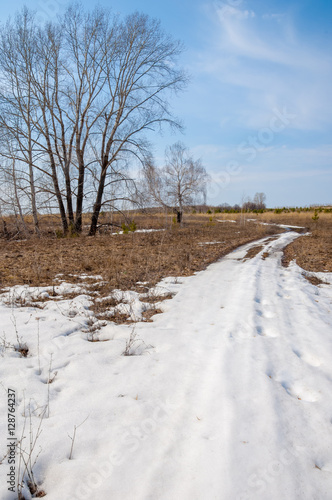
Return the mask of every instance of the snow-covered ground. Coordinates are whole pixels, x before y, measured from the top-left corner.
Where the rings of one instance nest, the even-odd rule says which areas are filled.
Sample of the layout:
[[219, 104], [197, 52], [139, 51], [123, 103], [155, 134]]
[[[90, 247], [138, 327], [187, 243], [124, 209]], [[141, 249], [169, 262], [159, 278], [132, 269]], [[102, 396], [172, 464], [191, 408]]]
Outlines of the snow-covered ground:
[[[138, 233], [147, 233], [156, 232], [165, 231], [165, 229], [135, 229], [135, 232]], [[119, 230], [119, 231], [111, 233], [111, 235], [119, 235], [124, 234], [124, 232], [123, 230]]]
[[[51, 298], [53, 289], [34, 289], [35, 300], [43, 299], [39, 307], [20, 305], [28, 302], [27, 291], [17, 288], [4, 295], [0, 308], [1, 319], [0, 418], [0, 460], [7, 452], [7, 388], [16, 390], [16, 435], [22, 447], [29, 451], [29, 439], [41, 430], [34, 449], [32, 463], [39, 452], [33, 469], [35, 478], [50, 500], [267, 500], [332, 500], [332, 285], [311, 285], [303, 276], [303, 271], [294, 263], [288, 268], [281, 267], [282, 248], [299, 235], [288, 231], [272, 241], [268, 238], [242, 247], [192, 277], [163, 280], [156, 293], [176, 293], [175, 298], [160, 303], [164, 313], [155, 316], [153, 322], [117, 326], [110, 323], [93, 333], [96, 322], [89, 308], [91, 299], [81, 286], [81, 295], [74, 299], [66, 299], [67, 284], [58, 285], [56, 300]], [[7, 500], [17, 497], [7, 489], [9, 465], [7, 456], [0, 466], [0, 499]], [[264, 248], [253, 259], [243, 259], [249, 248], [260, 243]], [[29, 348], [28, 357], [21, 357], [17, 350], [18, 341]], [[326, 281], [332, 283], [332, 274], [323, 273]], [[89, 342], [92, 332], [101, 342]], [[123, 356], [125, 350], [137, 355]], [[31, 494], [24, 489], [25, 499]]]

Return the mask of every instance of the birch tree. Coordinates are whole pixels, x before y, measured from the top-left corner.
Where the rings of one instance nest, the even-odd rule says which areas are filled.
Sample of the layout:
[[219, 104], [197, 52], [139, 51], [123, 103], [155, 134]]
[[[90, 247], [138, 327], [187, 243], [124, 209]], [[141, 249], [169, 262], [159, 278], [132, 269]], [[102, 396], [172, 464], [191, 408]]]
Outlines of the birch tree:
[[[1, 29], [0, 70], [3, 77], [0, 86], [0, 128], [16, 145], [17, 161], [26, 162], [29, 170], [30, 195], [36, 231], [39, 231], [36, 193], [46, 189], [47, 198], [56, 198], [64, 233], [71, 227], [77, 232], [81, 231], [84, 206], [93, 205], [89, 235], [95, 235], [102, 204], [110, 202], [106, 191], [110, 184], [120, 183], [124, 198], [130, 198], [130, 191], [125, 188], [133, 183], [122, 166], [134, 159], [144, 164], [150, 155], [150, 144], [145, 135], [159, 130], [163, 124], [180, 127], [177, 119], [172, 116], [168, 102], [169, 93], [180, 91], [187, 82], [186, 74], [177, 67], [177, 58], [182, 49], [181, 44], [164, 33], [158, 22], [145, 15], [135, 13], [121, 21], [104, 9], [96, 8], [91, 12], [84, 12], [80, 5], [74, 4], [68, 8], [62, 17], [43, 26], [36, 26], [33, 12], [25, 8]], [[36, 188], [36, 174], [41, 181]]]
[[206, 187], [208, 180], [208, 175], [200, 159], [194, 160], [188, 149], [180, 141], [165, 149], [165, 164], [161, 167], [157, 167], [150, 163], [145, 166], [145, 177], [149, 192], [153, 200], [160, 205], [164, 207], [175, 211], [178, 223], [182, 223], [184, 208], [197, 203], [205, 203], [206, 191]]
[[[17, 16], [15, 25], [8, 23], [1, 34], [0, 57], [0, 66], [3, 83], [0, 92], [0, 131], [7, 139], [7, 143], [16, 143], [17, 159], [26, 164], [29, 172], [29, 180], [31, 207], [35, 231], [39, 235], [39, 228], [34, 173], [34, 165], [35, 161], [34, 154], [36, 150], [34, 146], [37, 133], [33, 124], [36, 109], [32, 94], [32, 84], [30, 76], [30, 67], [33, 63], [33, 53], [31, 46], [32, 30], [31, 15], [25, 8], [21, 15]], [[2, 156], [7, 157], [7, 152], [2, 147], [1, 152]], [[13, 147], [9, 153], [9, 159], [13, 160]]]
[[118, 27], [117, 46], [116, 53], [106, 50], [106, 58], [107, 78], [106, 85], [110, 100], [106, 107], [103, 121], [99, 122], [101, 138], [101, 143], [99, 161], [99, 182], [93, 209], [90, 230], [90, 236], [95, 234], [103, 197], [107, 175], [114, 170], [114, 166], [129, 156], [136, 158], [144, 164], [150, 155], [149, 144], [142, 136], [143, 132], [159, 130], [163, 123], [176, 127], [180, 127], [179, 122], [171, 114], [167, 98], [170, 91], [177, 91], [183, 88], [187, 80], [185, 74], [177, 68], [176, 60], [182, 49], [181, 44], [174, 41], [161, 30], [159, 22], [152, 20], [146, 15], [136, 13], [126, 18]]

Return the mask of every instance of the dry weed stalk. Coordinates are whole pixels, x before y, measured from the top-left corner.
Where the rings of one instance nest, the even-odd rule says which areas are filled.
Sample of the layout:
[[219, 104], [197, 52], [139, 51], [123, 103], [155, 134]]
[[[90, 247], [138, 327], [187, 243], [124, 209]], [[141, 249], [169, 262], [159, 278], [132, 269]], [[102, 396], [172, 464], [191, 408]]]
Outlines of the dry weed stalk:
[[[17, 448], [19, 457], [18, 464], [17, 490], [18, 500], [25, 500], [24, 491], [26, 488], [30, 494], [36, 497], [41, 497], [45, 496], [45, 492], [40, 489], [35, 479], [33, 469], [42, 450], [42, 448], [35, 454], [36, 445], [42, 431], [41, 427], [46, 413], [46, 407], [41, 416], [36, 432], [33, 431], [32, 418], [30, 404], [29, 407], [29, 416], [25, 417], [22, 431], [21, 438], [17, 444]], [[27, 420], [29, 420], [29, 434], [28, 449], [23, 447], [23, 443], [26, 438], [26, 435], [25, 437]]]
[[74, 425], [74, 429], [73, 436], [72, 437], [68, 435], [68, 436], [71, 440], [71, 446], [70, 450], [69, 459], [70, 461], [73, 457], [73, 451], [76, 435], [76, 430], [85, 423], [88, 418], [87, 416], [86, 419], [80, 424], [76, 426], [77, 425]]
[[49, 366], [47, 382], [47, 416], [49, 419], [50, 413], [50, 383], [51, 385], [54, 381], [58, 372], [57, 371], [53, 373], [53, 376], [51, 376], [52, 368], [53, 354], [51, 353]]
[[14, 327], [17, 342], [18, 343], [14, 344], [10, 342], [7, 342], [6, 338], [6, 334], [7, 333], [3, 332], [3, 337], [0, 338], [1, 342], [0, 347], [1, 345], [1, 354], [2, 356], [7, 349], [11, 349], [19, 353], [21, 357], [27, 357], [29, 350], [28, 346], [27, 345], [22, 339], [19, 335], [17, 325], [16, 318], [14, 313], [12, 309], [12, 314], [10, 318], [11, 321]]
[[135, 326], [131, 329], [129, 338], [130, 339], [126, 340], [126, 345], [122, 355], [126, 356], [130, 356], [135, 354], [134, 344], [138, 342], [136, 330], [135, 332]]
[[139, 350], [143, 345], [143, 350], [146, 351], [154, 346], [150, 345], [146, 345], [144, 341], [142, 339], [138, 338], [137, 337], [137, 332], [135, 331], [136, 325], [134, 325], [131, 329], [129, 339], [126, 340], [126, 343], [124, 351], [122, 353], [123, 356], [133, 356], [137, 355], [142, 354], [142, 350], [140, 353]]

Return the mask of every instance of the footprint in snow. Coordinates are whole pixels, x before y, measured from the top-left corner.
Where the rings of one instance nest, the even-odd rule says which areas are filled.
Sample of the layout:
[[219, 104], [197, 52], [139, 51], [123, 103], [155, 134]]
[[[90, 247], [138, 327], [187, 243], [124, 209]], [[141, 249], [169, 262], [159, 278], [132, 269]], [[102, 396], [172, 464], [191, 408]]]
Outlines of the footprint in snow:
[[265, 309], [263, 313], [263, 316], [268, 319], [271, 319], [275, 317], [275, 311], [274, 313], [273, 309]]
[[286, 382], [281, 382], [282, 387], [284, 388], [289, 395], [299, 400], [307, 402], [315, 402], [320, 399], [320, 395], [318, 392], [303, 385], [299, 382], [290, 385]]
[[318, 357], [311, 353], [307, 352], [302, 352], [302, 353], [298, 350], [297, 349], [293, 349], [294, 354], [300, 359], [307, 363], [308, 364], [314, 367], [319, 367], [322, 363], [322, 362]]
[[265, 328], [264, 333], [265, 336], [271, 338], [275, 338], [279, 337], [279, 333], [277, 329], [271, 328]]
[[256, 309], [256, 312], [257, 316], [264, 317], [268, 319], [271, 319], [275, 317], [275, 313], [273, 309], [274, 308], [263, 308], [263, 310], [259, 309]]

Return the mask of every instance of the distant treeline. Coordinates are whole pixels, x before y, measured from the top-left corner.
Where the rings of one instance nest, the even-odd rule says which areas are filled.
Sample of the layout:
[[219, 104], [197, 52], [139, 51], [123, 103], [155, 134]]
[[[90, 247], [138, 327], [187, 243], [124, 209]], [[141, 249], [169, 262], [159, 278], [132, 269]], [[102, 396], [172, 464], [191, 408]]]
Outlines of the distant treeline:
[[215, 213], [215, 214], [220, 213], [261, 213], [270, 212], [278, 214], [285, 213], [298, 213], [305, 212], [332, 213], [332, 207], [328, 206], [322, 206], [298, 207], [258, 208], [254, 203], [250, 202], [249, 203], [245, 203], [242, 207], [238, 204], [232, 205], [226, 203], [216, 206], [212, 206], [200, 207], [196, 207], [192, 210], [197, 213], [206, 213], [210, 214]]

